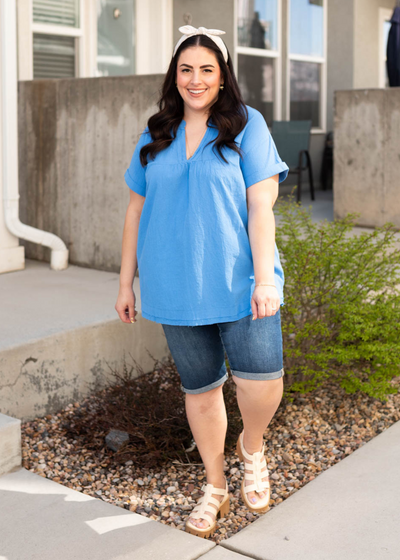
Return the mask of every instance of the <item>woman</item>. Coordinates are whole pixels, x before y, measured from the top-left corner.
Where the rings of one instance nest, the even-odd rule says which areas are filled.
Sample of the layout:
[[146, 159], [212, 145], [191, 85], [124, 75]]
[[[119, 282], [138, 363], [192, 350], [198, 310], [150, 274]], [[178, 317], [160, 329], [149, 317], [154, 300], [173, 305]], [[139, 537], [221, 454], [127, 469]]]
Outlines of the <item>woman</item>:
[[140, 271], [141, 305], [143, 317], [161, 324], [181, 379], [189, 425], [205, 466], [207, 483], [202, 487], [203, 493], [186, 524], [186, 530], [199, 536], [208, 536], [215, 531], [217, 514], [226, 515], [229, 510], [229, 494], [223, 467], [227, 420], [222, 388], [227, 376], [224, 351], [227, 355], [236, 388], [244, 429], [238, 438], [237, 451], [245, 466], [241, 492], [246, 506], [253, 512], [267, 511], [269, 499], [269, 480], [264, 454], [263, 434], [279, 405], [283, 391], [282, 338], [280, 318], [284, 277], [275, 240], [275, 222], [272, 208], [277, 198], [279, 183], [287, 177], [288, 167], [280, 158], [262, 114], [244, 103], [235, 77], [231, 57], [220, 36], [225, 31], [183, 26], [164, 80], [158, 113], [150, 117], [135, 149], [125, 180], [131, 191], [123, 235], [120, 286], [116, 309], [123, 322], [136, 322], [135, 297], [132, 287], [137, 265]]

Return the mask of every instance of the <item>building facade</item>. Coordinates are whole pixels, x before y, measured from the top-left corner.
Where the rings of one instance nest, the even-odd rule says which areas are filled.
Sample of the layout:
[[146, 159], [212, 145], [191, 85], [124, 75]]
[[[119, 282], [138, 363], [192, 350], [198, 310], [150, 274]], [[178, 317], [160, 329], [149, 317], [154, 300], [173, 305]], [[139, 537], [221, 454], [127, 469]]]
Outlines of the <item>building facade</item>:
[[[0, 123], [0, 143], [3, 147], [0, 156], [0, 208], [5, 191], [5, 181], [10, 185], [18, 184], [16, 105], [16, 83], [53, 78], [68, 78], [72, 79], [115, 76], [160, 77], [168, 68], [174, 45], [181, 35], [178, 28], [186, 24], [226, 30], [223, 37], [233, 58], [236, 74], [246, 103], [260, 110], [270, 127], [273, 120], [312, 120], [310, 151], [317, 188], [327, 132], [333, 130], [334, 114], [334, 92], [338, 90], [386, 88], [385, 54], [389, 22], [397, 0], [221, 0], [217, 2], [209, 0], [0, 0], [0, 22], [2, 30], [2, 66], [0, 96], [8, 103], [2, 105], [2, 117]], [[23, 248], [18, 243], [18, 232], [13, 235], [4, 220], [4, 203], [0, 213], [0, 262], [5, 263], [0, 272], [23, 267]], [[297, 180], [295, 175], [288, 177], [283, 187], [290, 186]], [[13, 193], [8, 203], [17, 205], [18, 195]], [[24, 188], [41, 189], [36, 185], [24, 184]], [[127, 95], [132, 106], [138, 102]], [[115, 104], [120, 105], [117, 92]]]

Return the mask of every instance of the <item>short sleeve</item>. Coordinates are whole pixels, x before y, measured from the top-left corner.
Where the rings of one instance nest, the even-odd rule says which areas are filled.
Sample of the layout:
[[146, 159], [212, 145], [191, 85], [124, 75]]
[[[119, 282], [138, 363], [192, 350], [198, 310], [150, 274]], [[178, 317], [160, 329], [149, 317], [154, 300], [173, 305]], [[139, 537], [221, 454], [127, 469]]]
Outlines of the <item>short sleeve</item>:
[[124, 174], [124, 178], [129, 188], [138, 194], [145, 197], [146, 195], [146, 186], [145, 167], [143, 167], [140, 161], [140, 151], [143, 146], [151, 142], [151, 136], [148, 130], [148, 126], [143, 132], [142, 132], [133, 154], [129, 167]]
[[243, 158], [240, 158], [240, 164], [246, 187], [246, 189], [258, 182], [273, 176], [279, 173], [279, 183], [285, 180], [288, 174], [289, 169], [286, 163], [281, 160], [269, 129], [263, 116], [258, 110], [252, 109], [242, 137], [241, 146], [243, 153]]

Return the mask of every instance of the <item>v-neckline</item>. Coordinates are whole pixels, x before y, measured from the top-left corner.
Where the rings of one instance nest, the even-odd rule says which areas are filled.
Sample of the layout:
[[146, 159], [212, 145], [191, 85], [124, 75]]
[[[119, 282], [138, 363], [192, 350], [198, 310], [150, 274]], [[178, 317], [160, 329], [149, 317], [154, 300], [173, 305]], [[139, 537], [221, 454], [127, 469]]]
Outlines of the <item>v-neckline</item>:
[[192, 155], [191, 157], [187, 158], [186, 149], [186, 121], [182, 118], [181, 124], [182, 136], [183, 140], [182, 145], [183, 143], [183, 155], [186, 162], [191, 162], [196, 156], [199, 152], [202, 147], [206, 137], [207, 137], [210, 127], [211, 126], [207, 125], [207, 128], [203, 135], [203, 136], [198, 146], [195, 151]]

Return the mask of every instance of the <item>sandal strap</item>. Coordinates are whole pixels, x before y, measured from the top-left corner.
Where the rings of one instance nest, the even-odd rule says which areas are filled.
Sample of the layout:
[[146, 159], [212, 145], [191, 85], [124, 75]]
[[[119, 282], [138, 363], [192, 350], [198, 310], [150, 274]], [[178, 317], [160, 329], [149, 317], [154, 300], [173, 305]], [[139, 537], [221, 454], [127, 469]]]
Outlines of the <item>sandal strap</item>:
[[246, 494], [247, 493], [253, 491], [261, 492], [262, 491], [265, 489], [269, 489], [270, 487], [269, 482], [267, 481], [262, 481], [260, 482], [262, 483], [245, 485], [244, 489]]
[[205, 500], [205, 496], [203, 496], [198, 500], [197, 504], [200, 505], [204, 505], [205, 508], [209, 504], [213, 506], [218, 510], [220, 503], [217, 499], [211, 496], [209, 497]]
[[215, 519], [212, 519], [210, 515], [206, 513], [206, 510], [211, 511], [211, 507], [215, 508], [215, 516], [216, 516], [222, 502], [213, 497], [212, 494], [216, 494], [225, 496], [228, 492], [228, 486], [226, 481], [226, 488], [224, 489], [214, 487], [212, 483], [205, 484], [200, 488], [205, 494], [199, 498], [196, 505], [192, 511], [191, 517], [196, 518], [200, 518], [207, 519], [211, 525], [214, 523]]
[[245, 462], [245, 467], [247, 470], [251, 470], [252, 472], [256, 471], [260, 471], [264, 473], [265, 476], [269, 474], [265, 458], [261, 461], [257, 459], [254, 460], [252, 464], [246, 463]]
[[207, 492], [207, 491], [211, 494], [225, 495], [227, 491], [227, 485], [225, 489], [224, 489], [216, 487], [213, 484], [209, 483], [207, 484], [203, 484], [201, 488], [201, 489], [203, 492]]
[[251, 455], [245, 450], [243, 443], [244, 431], [242, 431], [239, 437], [239, 439], [243, 456], [250, 461], [253, 461], [253, 456], [256, 455], [263, 457], [264, 457], [265, 453], [265, 443], [263, 440], [263, 445], [261, 451]]
[[[243, 436], [244, 432], [243, 430], [239, 437], [242, 455], [252, 463], [245, 462], [244, 468], [245, 466], [244, 478], [253, 482], [251, 485], [245, 485], [245, 492], [255, 491], [260, 492], [269, 487], [269, 481], [263, 481], [263, 477], [269, 476], [269, 474], [265, 458], [265, 443], [263, 442], [262, 450], [251, 455], [244, 450], [243, 441]], [[250, 473], [245, 471], [250, 469]]]
[[189, 516], [195, 519], [206, 519], [209, 523], [211, 527], [215, 522], [215, 518], [214, 520], [210, 515], [206, 513], [192, 512]]

